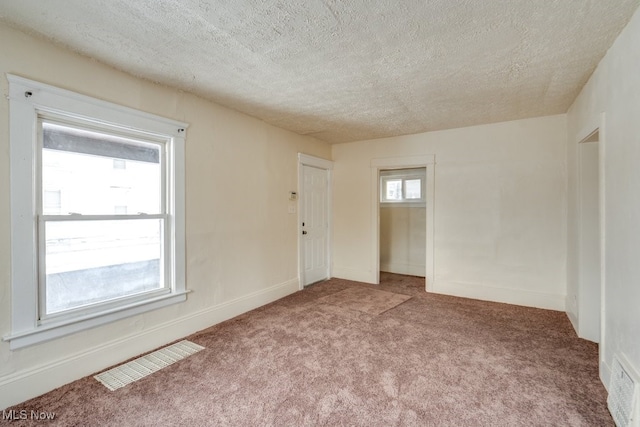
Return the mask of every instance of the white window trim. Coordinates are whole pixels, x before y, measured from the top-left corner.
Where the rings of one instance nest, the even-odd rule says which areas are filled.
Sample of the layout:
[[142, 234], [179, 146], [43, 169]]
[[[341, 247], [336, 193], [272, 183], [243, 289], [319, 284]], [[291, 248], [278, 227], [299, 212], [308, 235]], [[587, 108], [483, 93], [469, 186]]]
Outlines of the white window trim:
[[[10, 335], [4, 336], [3, 341], [9, 341], [12, 350], [46, 341], [186, 300], [185, 259], [185, 198], [184, 193], [185, 171], [185, 135], [188, 124], [172, 120], [12, 75], [6, 74], [9, 82], [11, 193], [10, 197], [11, 209], [12, 327]], [[77, 119], [98, 122], [130, 130], [168, 137], [173, 163], [168, 167], [171, 205], [167, 210], [173, 231], [170, 244], [171, 278], [172, 284], [170, 293], [142, 301], [138, 301], [100, 312], [43, 324], [38, 321], [38, 271], [37, 258], [33, 255], [38, 253], [36, 206], [37, 171], [36, 160], [38, 114], [51, 113]]]
[[[420, 169], [412, 169], [386, 170], [380, 171], [379, 191], [380, 203], [381, 207], [425, 207], [426, 205], [425, 187], [426, 175], [424, 168]], [[387, 200], [384, 193], [385, 189], [385, 183], [390, 180], [403, 180], [403, 200]], [[404, 199], [404, 180], [420, 179], [421, 183], [421, 199]]]

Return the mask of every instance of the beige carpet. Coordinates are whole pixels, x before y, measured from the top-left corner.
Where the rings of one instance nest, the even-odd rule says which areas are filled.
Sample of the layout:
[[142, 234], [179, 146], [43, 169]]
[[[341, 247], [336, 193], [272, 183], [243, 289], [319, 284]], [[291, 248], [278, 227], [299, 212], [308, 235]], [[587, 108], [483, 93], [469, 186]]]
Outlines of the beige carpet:
[[[12, 408], [16, 410], [55, 412], [55, 422], [20, 421], [11, 425], [108, 426], [534, 426], [614, 426], [606, 406], [606, 392], [598, 377], [598, 345], [578, 338], [565, 313], [425, 293], [423, 278], [383, 274], [379, 287], [334, 278], [186, 338], [206, 349], [113, 392], [90, 376]], [[412, 296], [408, 300], [378, 315], [329, 303], [343, 291], [355, 288]]]
[[360, 311], [372, 315], [378, 315], [387, 311], [395, 307], [411, 298], [411, 296], [399, 294], [391, 292], [375, 290], [369, 288], [359, 287], [351, 287], [344, 290], [318, 299], [318, 303], [328, 304], [347, 309]]

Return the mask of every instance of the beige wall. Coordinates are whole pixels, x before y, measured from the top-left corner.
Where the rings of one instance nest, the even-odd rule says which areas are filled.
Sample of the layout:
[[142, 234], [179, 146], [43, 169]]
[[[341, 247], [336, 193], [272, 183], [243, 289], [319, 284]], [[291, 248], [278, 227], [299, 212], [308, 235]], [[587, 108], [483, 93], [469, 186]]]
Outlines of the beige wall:
[[605, 385], [609, 384], [610, 368], [614, 354], [623, 354], [634, 365], [636, 370], [640, 370], [640, 263], [638, 259], [640, 247], [640, 169], [638, 162], [640, 155], [640, 74], [637, 69], [640, 62], [640, 12], [638, 10], [604, 57], [568, 112], [568, 143], [567, 147], [569, 188], [568, 229], [568, 250], [571, 255], [568, 264], [568, 310], [575, 324], [580, 323], [579, 318], [594, 315], [570, 304], [574, 299], [579, 301], [585, 289], [580, 288], [579, 271], [579, 235], [580, 219], [578, 193], [579, 170], [578, 141], [587, 133], [601, 125], [601, 114], [605, 114], [605, 126], [600, 131], [601, 166], [605, 173], [600, 175], [604, 190], [604, 209], [601, 213], [604, 217], [604, 291], [603, 320], [600, 340], [601, 376]]
[[428, 133], [334, 145], [331, 153], [335, 162], [334, 179], [333, 275], [337, 277], [374, 282], [375, 274], [370, 248], [373, 240], [374, 217], [371, 212], [378, 194], [372, 194], [371, 159], [435, 154], [435, 254], [435, 278], [433, 287], [436, 292], [564, 310], [565, 301], [566, 267], [566, 115], [553, 116]]
[[190, 123], [186, 144], [186, 215], [187, 287], [193, 291], [186, 302], [32, 347], [10, 352], [8, 343], [0, 342], [0, 408], [6, 406], [160, 345], [233, 315], [297, 290], [297, 215], [288, 214], [288, 191], [297, 189], [297, 153], [301, 152], [325, 158], [330, 158], [330, 148], [327, 144], [268, 125], [258, 120], [209, 102], [196, 96], [138, 79], [0, 24], [0, 86], [3, 95], [0, 100], [0, 336], [10, 333], [11, 308], [8, 102], [6, 98], [9, 89], [4, 73], [11, 73], [141, 110]]
[[419, 207], [395, 206], [380, 206], [380, 271], [419, 276], [425, 276], [426, 262], [426, 248], [425, 244], [426, 234], [426, 207]]

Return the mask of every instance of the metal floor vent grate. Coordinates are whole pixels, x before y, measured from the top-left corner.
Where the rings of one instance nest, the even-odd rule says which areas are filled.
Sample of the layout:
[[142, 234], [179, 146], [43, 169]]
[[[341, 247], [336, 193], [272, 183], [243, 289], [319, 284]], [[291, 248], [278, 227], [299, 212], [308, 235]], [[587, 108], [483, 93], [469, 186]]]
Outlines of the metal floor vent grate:
[[184, 340], [156, 351], [94, 376], [95, 379], [100, 382], [111, 391], [118, 389], [149, 375], [161, 369], [187, 357], [204, 349], [204, 347], [186, 340]]
[[640, 410], [638, 403], [640, 396], [638, 392], [639, 386], [637, 376], [625, 359], [614, 356], [613, 361], [609, 391], [609, 395], [607, 401], [609, 409], [617, 427], [633, 427], [640, 426]]

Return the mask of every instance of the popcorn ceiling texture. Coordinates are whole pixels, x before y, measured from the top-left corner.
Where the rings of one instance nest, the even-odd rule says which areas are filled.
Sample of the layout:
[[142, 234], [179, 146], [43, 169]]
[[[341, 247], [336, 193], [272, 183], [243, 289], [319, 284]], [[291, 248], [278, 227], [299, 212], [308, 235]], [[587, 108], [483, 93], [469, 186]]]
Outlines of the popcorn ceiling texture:
[[346, 2], [334, 0], [283, 1], [271, 0], [135, 0], [0, 0], [0, 20], [27, 31], [37, 33], [79, 52], [134, 75], [190, 91], [283, 128], [334, 143], [415, 133], [561, 113], [565, 113], [601, 58], [639, 5], [640, 0], [431, 0], [427, 1], [353, 0]]

